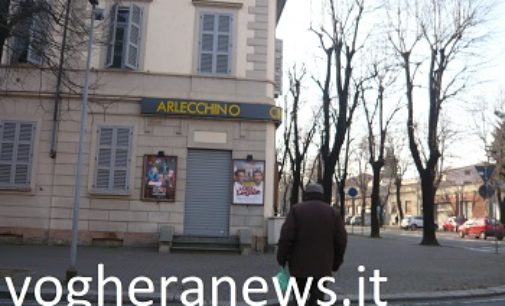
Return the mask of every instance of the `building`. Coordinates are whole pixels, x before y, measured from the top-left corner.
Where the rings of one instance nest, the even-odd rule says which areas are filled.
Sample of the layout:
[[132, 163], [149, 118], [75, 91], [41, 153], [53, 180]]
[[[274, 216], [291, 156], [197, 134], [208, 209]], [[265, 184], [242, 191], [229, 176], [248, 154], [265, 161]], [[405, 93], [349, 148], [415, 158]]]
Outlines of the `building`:
[[[482, 185], [483, 181], [476, 168], [477, 164], [464, 167], [446, 170], [441, 179], [435, 198], [435, 220], [438, 224], [442, 224], [449, 216], [461, 216], [467, 218], [475, 218], [489, 216], [494, 216], [499, 220], [499, 210], [496, 197], [492, 197], [486, 200], [479, 193], [479, 189]], [[419, 180], [417, 178], [403, 181], [400, 191], [400, 196], [401, 206], [404, 216], [411, 215], [422, 215], [422, 192]], [[360, 214], [362, 203], [364, 202], [365, 211], [370, 211], [371, 203], [370, 195], [371, 185], [371, 176], [366, 180], [361, 179], [361, 182], [368, 182], [360, 188], [359, 177], [349, 180], [348, 187], [354, 187], [358, 190], [358, 194], [354, 199], [348, 196], [346, 199], [346, 212], [350, 215]], [[399, 216], [396, 192], [396, 186], [385, 179], [381, 188], [381, 198], [386, 202], [383, 209], [384, 213], [384, 224], [392, 225], [396, 224], [396, 217]], [[364, 189], [366, 193], [359, 191]], [[386, 191], [389, 187], [389, 193]]]
[[[280, 58], [281, 43], [275, 39], [275, 28], [286, 1], [251, 0], [106, 1], [99, 4], [107, 17], [98, 23], [92, 55], [88, 120], [85, 137], [79, 228], [80, 243], [87, 244], [111, 239], [125, 245], [151, 245], [157, 242], [160, 226], [171, 226], [177, 235], [226, 237], [238, 235], [240, 230], [250, 231], [255, 248], [262, 250], [266, 240], [266, 218], [273, 216], [274, 190], [275, 131], [282, 113], [273, 100], [277, 94], [275, 60]], [[61, 91], [61, 101], [55, 101], [56, 77], [43, 58], [51, 48], [41, 48], [45, 37], [36, 37], [33, 28], [43, 15], [34, 13], [31, 21], [23, 22], [18, 31], [22, 37], [11, 37], [4, 47], [1, 70], [0, 119], [0, 237], [14, 237], [25, 242], [68, 243], [70, 236], [79, 133], [80, 91]], [[83, 84], [85, 51], [72, 54], [75, 65], [65, 71], [75, 84]], [[89, 3], [75, 3], [75, 11], [84, 14], [83, 5], [89, 10]]]
[[[497, 200], [493, 198], [487, 200], [481, 197], [478, 191], [483, 182], [481, 177], [477, 171], [475, 165], [465, 166], [465, 167], [450, 169], [445, 172], [442, 177], [435, 198], [435, 220], [438, 224], [442, 224], [449, 216], [461, 216], [467, 218], [490, 216], [489, 210], [492, 204]], [[408, 181], [403, 184], [401, 190], [401, 203], [404, 215], [422, 215], [422, 193], [419, 181]], [[396, 192], [394, 191], [390, 194], [386, 215], [389, 215], [390, 224], [393, 224], [394, 218], [398, 213], [396, 196]]]

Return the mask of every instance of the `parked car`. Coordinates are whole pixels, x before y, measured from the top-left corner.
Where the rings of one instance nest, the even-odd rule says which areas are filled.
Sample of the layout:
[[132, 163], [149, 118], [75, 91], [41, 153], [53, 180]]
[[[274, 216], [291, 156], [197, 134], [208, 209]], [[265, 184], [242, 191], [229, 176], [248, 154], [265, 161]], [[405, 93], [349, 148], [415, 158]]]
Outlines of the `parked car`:
[[466, 218], [459, 216], [454, 216], [447, 218], [442, 225], [444, 231], [455, 231], [457, 232], [459, 228], [466, 220]]
[[462, 239], [466, 236], [471, 236], [477, 238], [485, 239], [488, 237], [495, 237], [499, 240], [502, 240], [505, 235], [505, 227], [498, 221], [494, 219], [486, 218], [472, 218], [467, 221], [459, 227], [458, 232], [459, 235]]
[[362, 223], [362, 219], [360, 215], [356, 215], [352, 217], [350, 221], [350, 225], [361, 225]]
[[400, 223], [401, 228], [406, 229], [415, 230], [419, 228], [423, 228], [423, 217], [421, 216], [406, 216], [403, 220], [402, 218], [401, 225]]
[[353, 216], [347, 215], [346, 214], [345, 219], [344, 221], [346, 225], [350, 225], [351, 223], [351, 219], [352, 221]]

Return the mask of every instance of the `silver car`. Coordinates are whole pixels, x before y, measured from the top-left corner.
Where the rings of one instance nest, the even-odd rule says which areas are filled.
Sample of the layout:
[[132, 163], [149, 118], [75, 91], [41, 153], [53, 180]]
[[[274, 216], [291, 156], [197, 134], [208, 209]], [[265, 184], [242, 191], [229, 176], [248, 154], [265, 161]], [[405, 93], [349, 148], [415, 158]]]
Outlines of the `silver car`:
[[423, 217], [421, 216], [406, 216], [401, 222], [401, 228], [406, 229], [415, 230], [423, 227]]

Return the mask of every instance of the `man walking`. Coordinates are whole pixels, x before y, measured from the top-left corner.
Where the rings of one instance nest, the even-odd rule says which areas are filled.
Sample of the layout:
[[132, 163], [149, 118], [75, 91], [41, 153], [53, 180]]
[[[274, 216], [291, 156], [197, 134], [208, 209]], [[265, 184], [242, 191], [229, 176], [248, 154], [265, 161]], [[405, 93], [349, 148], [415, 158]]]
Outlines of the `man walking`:
[[317, 287], [317, 283], [320, 278], [331, 275], [333, 271], [337, 271], [342, 264], [347, 242], [347, 234], [342, 219], [336, 210], [323, 200], [323, 189], [321, 185], [312, 183], [307, 186], [304, 196], [304, 201], [295, 205], [291, 209], [283, 226], [278, 244], [277, 261], [282, 267], [288, 263], [290, 275], [296, 278], [298, 288], [302, 293], [309, 277], [313, 277], [308, 305], [317, 305], [317, 300], [324, 300], [324, 295]]

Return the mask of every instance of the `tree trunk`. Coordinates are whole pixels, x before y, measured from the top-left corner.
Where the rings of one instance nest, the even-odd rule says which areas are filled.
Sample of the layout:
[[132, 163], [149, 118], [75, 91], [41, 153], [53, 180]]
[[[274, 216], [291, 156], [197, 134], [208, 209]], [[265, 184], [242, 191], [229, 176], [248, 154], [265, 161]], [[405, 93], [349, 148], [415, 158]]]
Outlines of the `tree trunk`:
[[502, 199], [501, 192], [501, 190], [499, 189], [497, 189], [497, 196], [499, 205], [500, 217], [500, 222], [505, 225], [505, 198]]
[[346, 211], [345, 204], [345, 186], [343, 183], [339, 183], [341, 184], [338, 184], [338, 191], [340, 203], [340, 213], [343, 220], [345, 220]]
[[420, 245], [438, 246], [439, 244], [436, 238], [436, 230], [434, 222], [434, 209], [435, 207], [434, 202], [436, 190], [434, 186], [434, 181], [435, 175], [428, 171], [424, 171], [421, 175], [422, 198], [423, 216], [423, 238]]
[[404, 217], [404, 214], [401, 203], [401, 190], [402, 180], [400, 179], [395, 179], [396, 194], [396, 198], [398, 213], [398, 220], [397, 225], [399, 225], [401, 221]]
[[379, 219], [377, 213], [380, 206], [380, 175], [381, 165], [377, 162], [372, 163], [373, 175], [373, 181], [371, 197], [371, 238], [380, 238], [380, 234]]
[[324, 201], [328, 203], [331, 203], [332, 195], [333, 177], [334, 171], [330, 171], [329, 172], [328, 167], [334, 167], [334, 165], [332, 166], [330, 161], [327, 159], [323, 162], [325, 163], [323, 177], [322, 186], [324, 190]]
[[290, 197], [290, 201], [291, 207], [299, 202], [299, 192], [301, 179], [299, 166], [295, 166], [292, 175], [293, 175], [293, 179]]

